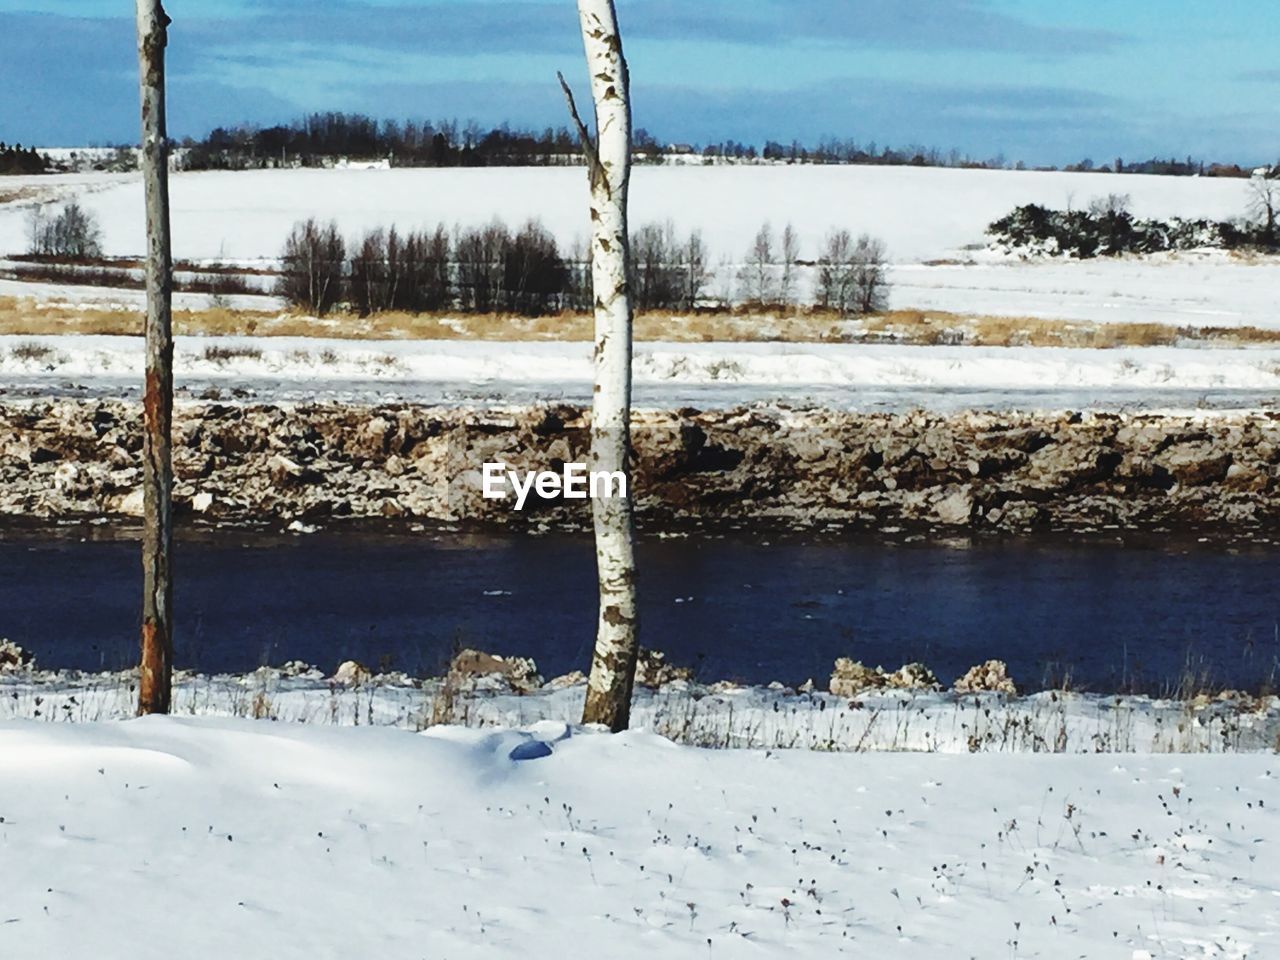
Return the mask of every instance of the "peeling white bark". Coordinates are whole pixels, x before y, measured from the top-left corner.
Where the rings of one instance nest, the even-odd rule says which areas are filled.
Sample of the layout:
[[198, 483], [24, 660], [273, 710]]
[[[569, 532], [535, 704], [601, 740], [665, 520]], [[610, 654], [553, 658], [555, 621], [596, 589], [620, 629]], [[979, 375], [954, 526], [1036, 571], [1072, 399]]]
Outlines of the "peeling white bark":
[[[592, 471], [629, 471], [632, 340], [632, 306], [626, 278], [629, 252], [627, 206], [631, 158], [631, 117], [628, 74], [613, 0], [577, 0], [596, 117], [595, 148], [585, 139], [591, 185], [592, 261], [595, 323], [595, 386], [592, 427]], [[630, 496], [592, 500], [600, 600], [596, 643], [588, 686], [583, 722], [604, 724], [617, 731], [627, 727], [638, 651], [633, 514]]]

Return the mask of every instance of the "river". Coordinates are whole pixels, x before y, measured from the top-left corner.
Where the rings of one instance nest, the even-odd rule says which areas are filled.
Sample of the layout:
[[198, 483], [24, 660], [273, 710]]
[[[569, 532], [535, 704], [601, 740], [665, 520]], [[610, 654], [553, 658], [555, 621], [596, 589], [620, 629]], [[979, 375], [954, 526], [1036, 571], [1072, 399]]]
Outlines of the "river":
[[[868, 540], [646, 539], [639, 549], [643, 642], [698, 670], [699, 678], [798, 683], [812, 676], [822, 685], [838, 655], [891, 668], [920, 659], [946, 682], [986, 658], [1004, 659], [1021, 686], [1033, 688], [1063, 681], [1094, 691], [1166, 690], [1191, 671], [1216, 683], [1255, 689], [1278, 674], [1280, 595], [1274, 588], [1280, 548], [1015, 541], [895, 545]], [[456, 644], [534, 657], [545, 676], [587, 667], [594, 624], [594, 559], [589, 539], [576, 536], [479, 536], [439, 533], [410, 538], [331, 533], [286, 538], [225, 533], [180, 541], [175, 550], [177, 664], [205, 672], [239, 672], [300, 659], [330, 671], [345, 658], [417, 674], [437, 674]], [[0, 539], [0, 634], [32, 651], [43, 668], [118, 669], [136, 658], [140, 571], [136, 541], [9, 534]]]

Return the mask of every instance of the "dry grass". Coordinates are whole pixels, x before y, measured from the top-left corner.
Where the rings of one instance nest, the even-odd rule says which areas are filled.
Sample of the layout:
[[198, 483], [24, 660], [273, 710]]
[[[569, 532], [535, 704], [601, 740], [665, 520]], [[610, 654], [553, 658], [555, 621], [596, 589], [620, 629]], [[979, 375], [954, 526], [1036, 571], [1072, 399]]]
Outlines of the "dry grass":
[[0, 205], [10, 204], [28, 201], [40, 197], [45, 191], [39, 187], [29, 185], [15, 188], [11, 187], [0, 188]]
[[869, 336], [916, 344], [958, 344], [978, 346], [1023, 346], [1109, 349], [1127, 347], [1171, 346], [1188, 341], [1214, 343], [1226, 346], [1280, 343], [1280, 331], [1249, 326], [1235, 327], [1182, 327], [1160, 323], [1099, 323], [1027, 317], [968, 316], [936, 312], [896, 311], [865, 318], [859, 325]]
[[[1193, 328], [1157, 323], [1098, 323], [1025, 317], [970, 316], [933, 311], [901, 310], [847, 320], [826, 312], [805, 310], [788, 313], [733, 311], [687, 313], [653, 312], [636, 316], [635, 336], [640, 341], [709, 342], [894, 342], [922, 345], [1020, 346], [1102, 348], [1164, 346], [1191, 341], [1230, 345], [1280, 344], [1280, 330], [1213, 327]], [[391, 312], [363, 318], [344, 313], [318, 318], [290, 312], [278, 314], [223, 308], [174, 312], [174, 329], [178, 335], [319, 337], [363, 340], [367, 339], [529, 341], [590, 341], [593, 320], [586, 315], [569, 312], [534, 318], [493, 314], [412, 314]], [[141, 313], [121, 308], [81, 306], [0, 297], [0, 335], [96, 334], [141, 335]]]
[[1174, 345], [1180, 340], [1199, 339], [1192, 331], [1166, 324], [1148, 323], [1113, 323], [1105, 324], [1026, 317], [965, 316], [917, 311], [898, 311], [866, 318], [864, 327], [868, 333], [911, 343], [993, 346], [1079, 347], [1102, 348]]

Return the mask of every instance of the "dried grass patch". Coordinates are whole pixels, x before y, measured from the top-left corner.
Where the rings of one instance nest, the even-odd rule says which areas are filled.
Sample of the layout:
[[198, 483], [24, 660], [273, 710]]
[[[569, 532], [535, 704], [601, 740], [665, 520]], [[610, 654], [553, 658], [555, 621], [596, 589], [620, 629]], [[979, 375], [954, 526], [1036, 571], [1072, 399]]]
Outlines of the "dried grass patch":
[[[1210, 327], [1192, 328], [1160, 323], [1100, 323], [1025, 317], [970, 316], [936, 311], [900, 310], [848, 319], [821, 310], [770, 311], [650, 312], [636, 316], [635, 334], [637, 341], [705, 342], [893, 342], [914, 345], [1014, 346], [1101, 348], [1168, 346], [1191, 341], [1231, 346], [1280, 344], [1280, 329]], [[291, 312], [273, 313], [225, 308], [174, 311], [175, 334], [198, 336], [284, 336], [300, 338], [590, 342], [594, 332], [590, 315], [567, 312], [534, 318], [499, 314], [425, 314], [387, 313], [364, 317], [341, 313], [318, 318]], [[29, 298], [0, 297], [0, 335], [55, 335], [59, 334], [142, 335], [142, 313], [130, 309], [36, 302]]]

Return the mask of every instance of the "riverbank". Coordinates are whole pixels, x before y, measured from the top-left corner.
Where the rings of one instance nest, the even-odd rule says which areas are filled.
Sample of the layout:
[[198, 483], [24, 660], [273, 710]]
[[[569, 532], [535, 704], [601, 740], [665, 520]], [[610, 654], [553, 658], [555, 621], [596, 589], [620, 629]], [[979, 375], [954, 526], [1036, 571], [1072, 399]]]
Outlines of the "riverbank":
[[[1280, 751], [1280, 696], [1192, 694], [1182, 698], [1091, 694], [1056, 689], [1023, 696], [926, 688], [865, 688], [850, 696], [788, 687], [692, 682], [658, 668], [637, 684], [632, 713], [632, 728], [657, 733], [678, 743], [702, 748], [866, 752], [1124, 754], [1272, 753]], [[298, 663], [241, 674], [203, 675], [179, 670], [174, 686], [175, 716], [271, 720], [286, 724], [394, 727], [418, 732], [442, 724], [484, 729], [548, 722], [575, 724], [581, 719], [586, 679], [576, 673], [547, 680], [525, 671], [532, 661], [511, 658], [515, 673], [417, 678], [401, 673], [374, 674], [351, 663], [329, 676], [315, 667]], [[135, 714], [137, 672], [22, 671], [0, 674], [0, 719], [77, 723], [126, 720]]]
[[[1046, 532], [1095, 533], [1113, 531], [1190, 534], [1268, 542], [1280, 517], [1280, 414], [1261, 412], [1186, 414], [1037, 413], [883, 414], [757, 406], [725, 410], [641, 411], [633, 419], [634, 495], [640, 526], [649, 532], [828, 530], [937, 538], [984, 534], [1030, 536]], [[545, 470], [588, 459], [589, 429], [584, 408], [566, 405], [503, 409], [446, 408], [414, 405], [268, 404], [185, 401], [177, 406], [175, 424], [176, 507], [184, 524], [303, 529], [364, 521], [408, 531], [430, 524], [533, 531], [582, 530], [589, 526], [589, 506], [581, 501], [536, 498], [523, 512], [482, 496], [481, 465], [501, 461], [518, 470]], [[8, 400], [0, 414], [0, 516], [25, 521], [125, 521], [140, 514], [140, 407], [129, 400]]]

